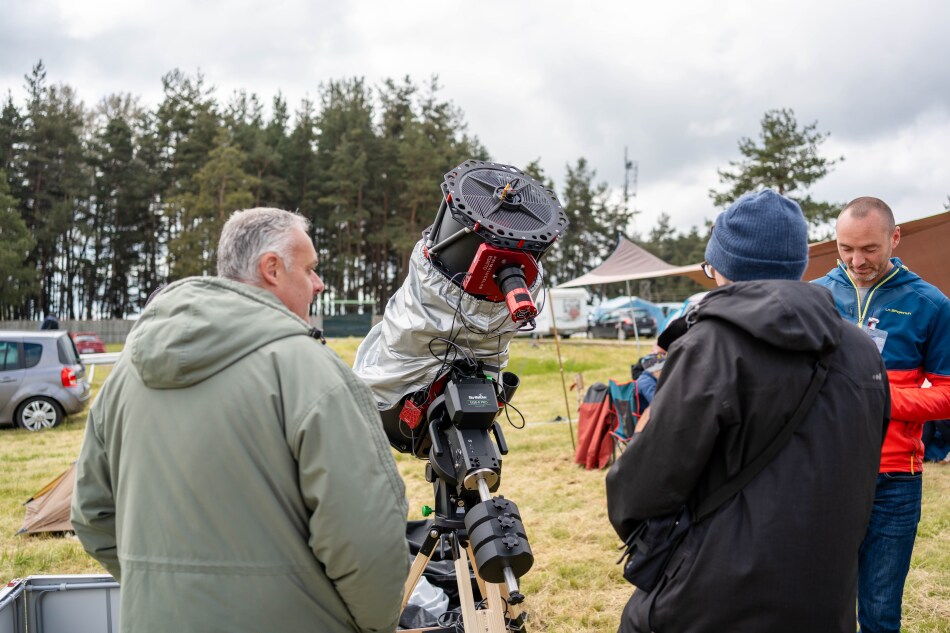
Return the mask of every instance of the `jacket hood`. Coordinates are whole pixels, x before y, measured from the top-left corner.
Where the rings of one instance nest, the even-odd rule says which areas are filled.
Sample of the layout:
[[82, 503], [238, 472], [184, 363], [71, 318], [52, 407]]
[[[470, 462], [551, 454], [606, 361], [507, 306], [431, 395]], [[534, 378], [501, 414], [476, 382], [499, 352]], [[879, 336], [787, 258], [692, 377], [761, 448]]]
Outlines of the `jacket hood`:
[[287, 336], [310, 334], [310, 326], [288, 309], [270, 292], [247, 284], [216, 277], [187, 278], [168, 286], [150, 302], [131, 332], [127, 346], [132, 364], [147, 387], [159, 389], [182, 388], [201, 382], [261, 347]]
[[[891, 287], [902, 285], [920, 279], [918, 275], [907, 268], [899, 258], [893, 257], [890, 260], [896, 267], [901, 269], [898, 273], [891, 278], [887, 280], [884, 286]], [[855, 286], [848, 274], [844, 263], [838, 260], [837, 266], [828, 273], [828, 278], [849, 288], [854, 288]], [[884, 276], [887, 278], [890, 272]]]
[[753, 337], [780, 349], [799, 352], [826, 352], [840, 345], [844, 323], [837, 311], [831, 294], [827, 289], [816, 285], [798, 281], [769, 280], [763, 281], [739, 282], [727, 285], [710, 292], [695, 308], [700, 319], [715, 318], [728, 322], [747, 332]]

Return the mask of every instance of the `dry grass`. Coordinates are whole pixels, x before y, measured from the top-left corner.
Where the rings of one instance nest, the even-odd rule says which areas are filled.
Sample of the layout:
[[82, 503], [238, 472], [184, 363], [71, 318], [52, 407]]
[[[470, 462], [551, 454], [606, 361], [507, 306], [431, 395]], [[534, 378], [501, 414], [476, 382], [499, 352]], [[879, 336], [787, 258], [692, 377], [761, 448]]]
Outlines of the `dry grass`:
[[[535, 633], [616, 631], [620, 612], [631, 591], [615, 566], [617, 540], [606, 518], [604, 482], [602, 471], [585, 471], [573, 465], [570, 428], [565, 422], [551, 423], [556, 417], [577, 419], [575, 393], [568, 393], [569, 408], [565, 401], [553, 342], [518, 340], [514, 342], [509, 369], [520, 375], [523, 383], [514, 401], [530, 423], [524, 430], [505, 429], [511, 451], [505, 459], [500, 492], [519, 504], [535, 557], [535, 566], [522, 580], [530, 615], [529, 630]], [[76, 458], [84, 427], [79, 416], [66, 426], [40, 434], [4, 429], [0, 437], [0, 581], [28, 574], [98, 572], [99, 568], [72, 538], [13, 536], [23, 518], [22, 502]], [[950, 488], [950, 466], [929, 466], [925, 476], [923, 515], [905, 595], [904, 631], [911, 633], [950, 633]], [[638, 352], [634, 343], [570, 341], [560, 344], [568, 383], [576, 371], [582, 370], [587, 384], [608, 378], [625, 379]], [[421, 518], [421, 505], [432, 505], [432, 488], [423, 480], [424, 463], [401, 454], [396, 456], [399, 468], [407, 483], [411, 518]], [[352, 362], [359, 339], [330, 340], [330, 344], [347, 362]], [[101, 383], [108, 372], [97, 370], [96, 383]], [[650, 350], [643, 345], [640, 356]]]

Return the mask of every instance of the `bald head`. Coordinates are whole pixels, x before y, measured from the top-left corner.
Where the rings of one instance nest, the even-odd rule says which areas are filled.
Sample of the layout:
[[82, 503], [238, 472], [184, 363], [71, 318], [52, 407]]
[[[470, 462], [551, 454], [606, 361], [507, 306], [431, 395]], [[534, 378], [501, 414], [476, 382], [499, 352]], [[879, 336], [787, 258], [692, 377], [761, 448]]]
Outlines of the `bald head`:
[[884, 226], [888, 233], [892, 233], [896, 226], [896, 224], [892, 210], [885, 202], [877, 198], [868, 196], [855, 198], [844, 207], [839, 215], [838, 219], [839, 223], [843, 217], [847, 215], [856, 220], [865, 220], [872, 214], [877, 216], [884, 222]]

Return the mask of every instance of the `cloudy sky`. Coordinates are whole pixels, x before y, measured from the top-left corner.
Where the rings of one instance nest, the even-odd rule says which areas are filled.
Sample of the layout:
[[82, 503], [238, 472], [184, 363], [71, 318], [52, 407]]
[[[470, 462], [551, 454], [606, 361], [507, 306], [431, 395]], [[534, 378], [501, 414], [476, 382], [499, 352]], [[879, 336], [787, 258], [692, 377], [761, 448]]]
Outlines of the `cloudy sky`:
[[818, 122], [819, 130], [831, 134], [823, 153], [846, 158], [812, 192], [818, 200], [843, 201], [859, 195], [876, 195], [891, 203], [900, 222], [941, 212], [950, 192], [950, 54], [947, 47], [950, 5], [946, 0], [865, 1], [809, 0], [682, 0], [667, 3], [548, 0], [459, 2], [342, 0], [170, 0], [139, 2], [124, 0], [4, 0], [0, 31], [0, 89], [22, 104], [24, 76], [42, 58], [52, 82], [70, 84], [89, 106], [113, 92], [130, 92], [150, 106], [161, 100], [160, 76], [175, 68], [204, 74], [222, 102], [237, 88], [255, 92], [267, 102], [280, 90], [293, 107], [327, 80], [361, 75], [371, 82], [410, 75], [418, 84], [438, 74], [446, 97], [462, 109], [470, 127], [497, 160], [521, 167], [536, 157], [559, 187], [567, 164], [585, 156], [601, 180], [622, 189], [624, 147], [638, 164], [637, 230], [648, 230], [663, 211], [683, 230], [716, 216], [707, 191], [719, 186], [716, 170], [739, 158], [737, 143], [742, 136], [756, 137], [765, 110], [792, 107], [800, 123]]

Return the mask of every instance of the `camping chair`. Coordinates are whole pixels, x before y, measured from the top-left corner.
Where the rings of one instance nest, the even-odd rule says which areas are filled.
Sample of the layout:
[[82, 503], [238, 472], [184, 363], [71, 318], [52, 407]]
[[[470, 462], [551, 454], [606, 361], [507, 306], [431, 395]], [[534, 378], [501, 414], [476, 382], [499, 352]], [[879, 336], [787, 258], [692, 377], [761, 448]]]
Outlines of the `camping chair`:
[[633, 435], [639, 415], [639, 400], [636, 382], [618, 383], [611, 379], [607, 384], [596, 382], [589, 387], [579, 408], [578, 425], [578, 440], [575, 456], [575, 462], [584, 466], [588, 469], [604, 468], [614, 462]]
[[603, 469], [610, 463], [613, 442], [609, 433], [616, 427], [616, 418], [610, 399], [607, 385], [596, 381], [586, 391], [578, 413], [578, 435], [574, 461], [588, 469]]
[[615, 461], [633, 436], [637, 421], [640, 416], [639, 397], [636, 380], [625, 383], [618, 383], [611, 379], [608, 384], [608, 391], [612, 407], [618, 420], [616, 426], [610, 433], [613, 443], [613, 448], [611, 456], [611, 462]]

